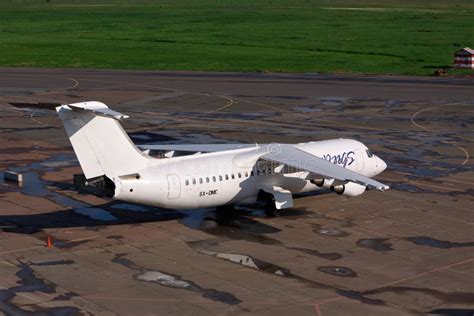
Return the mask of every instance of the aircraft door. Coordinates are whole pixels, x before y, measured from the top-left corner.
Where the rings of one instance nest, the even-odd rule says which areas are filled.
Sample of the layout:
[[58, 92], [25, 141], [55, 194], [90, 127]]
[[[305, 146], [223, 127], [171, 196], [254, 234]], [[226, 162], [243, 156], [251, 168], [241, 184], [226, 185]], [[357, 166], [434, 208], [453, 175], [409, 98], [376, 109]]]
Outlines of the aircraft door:
[[168, 184], [168, 199], [176, 199], [180, 197], [180, 180], [178, 175], [172, 174], [167, 176]]
[[356, 150], [356, 157], [355, 161], [356, 165], [356, 171], [359, 172], [363, 171], [364, 167], [365, 155], [364, 156], [365, 152], [362, 150]]

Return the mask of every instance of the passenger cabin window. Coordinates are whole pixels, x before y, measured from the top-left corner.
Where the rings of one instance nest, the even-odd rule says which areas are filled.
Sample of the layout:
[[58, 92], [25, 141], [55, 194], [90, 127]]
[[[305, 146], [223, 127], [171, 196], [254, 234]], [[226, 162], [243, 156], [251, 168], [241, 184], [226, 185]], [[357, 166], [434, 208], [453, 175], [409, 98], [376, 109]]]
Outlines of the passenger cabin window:
[[196, 179], [193, 178], [192, 180], [192, 184], [195, 185], [196, 183]]
[[373, 154], [368, 148], [366, 151], [368, 157], [371, 158], [372, 158]]
[[249, 176], [248, 172], [245, 172], [245, 177], [248, 177]]
[[212, 178], [213, 182], [216, 182], [216, 177], [214, 175]]
[[225, 180], [229, 180], [229, 177], [226, 173], [225, 178]]
[[238, 173], [238, 178], [241, 178], [241, 173]]
[[231, 178], [234, 179], [235, 179], [235, 175], [233, 174], [231, 174]]
[[223, 179], [222, 175], [219, 175], [219, 181], [222, 181]]
[[189, 180], [186, 179], [185, 181], [185, 185], [188, 186], [189, 184]]
[[203, 183], [203, 179], [201, 178], [199, 178], [199, 183], [202, 184]]
[[206, 183], [209, 183], [210, 182], [209, 177], [206, 177]]
[[253, 176], [254, 176], [254, 171], [251, 171], [250, 175]]

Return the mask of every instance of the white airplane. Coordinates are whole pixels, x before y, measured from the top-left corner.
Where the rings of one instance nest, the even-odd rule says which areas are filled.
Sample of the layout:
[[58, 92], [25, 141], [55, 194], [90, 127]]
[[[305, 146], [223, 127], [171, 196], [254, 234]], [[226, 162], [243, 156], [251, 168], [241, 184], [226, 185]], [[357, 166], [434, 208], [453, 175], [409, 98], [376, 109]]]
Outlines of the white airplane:
[[[137, 147], [131, 140], [118, 122], [129, 117], [113, 110], [100, 102], [93, 101], [57, 106], [56, 110], [65, 128], [86, 178], [92, 180], [101, 177], [106, 177], [113, 190], [115, 199], [159, 207], [175, 209], [189, 209], [207, 207], [219, 207], [227, 205], [264, 202], [267, 215], [271, 216], [278, 215], [279, 210], [292, 207], [293, 203], [293, 194], [313, 191], [325, 188], [346, 196], [359, 196], [367, 189], [387, 190], [388, 186], [370, 178], [382, 173], [387, 167], [385, 162], [374, 154], [361, 142], [348, 139], [338, 139], [296, 144], [203, 144], [181, 145], [150, 145]], [[162, 158], [150, 156], [150, 152], [162, 152]]]

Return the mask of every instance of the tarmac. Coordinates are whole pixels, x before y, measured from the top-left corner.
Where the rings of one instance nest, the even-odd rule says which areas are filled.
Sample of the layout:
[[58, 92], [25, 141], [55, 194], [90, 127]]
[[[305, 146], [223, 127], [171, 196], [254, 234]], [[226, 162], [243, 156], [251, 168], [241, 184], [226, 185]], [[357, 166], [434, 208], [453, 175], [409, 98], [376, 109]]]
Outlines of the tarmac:
[[[0, 169], [22, 173], [25, 179], [21, 185], [0, 178], [0, 315], [164, 315], [168, 314], [221, 315], [257, 314], [262, 315], [414, 315], [425, 314], [474, 315], [474, 175], [472, 154], [474, 150], [474, 82], [473, 78], [373, 76], [304, 74], [169, 72], [59, 69], [0, 68]], [[81, 172], [74, 154], [60, 122], [53, 111], [12, 107], [8, 102], [39, 102], [70, 103], [91, 100], [101, 101], [131, 117], [122, 124], [135, 143], [210, 143], [235, 142], [256, 143], [279, 142], [295, 143], [343, 137], [360, 140], [388, 163], [388, 169], [376, 178], [392, 187], [386, 192], [370, 191], [359, 197], [350, 198], [327, 192], [296, 197], [294, 208], [285, 210], [281, 217], [267, 218], [259, 206], [238, 207], [234, 217], [224, 217], [211, 208], [178, 212], [115, 201], [77, 192], [73, 186], [73, 175]], [[53, 245], [47, 247], [48, 235]]]

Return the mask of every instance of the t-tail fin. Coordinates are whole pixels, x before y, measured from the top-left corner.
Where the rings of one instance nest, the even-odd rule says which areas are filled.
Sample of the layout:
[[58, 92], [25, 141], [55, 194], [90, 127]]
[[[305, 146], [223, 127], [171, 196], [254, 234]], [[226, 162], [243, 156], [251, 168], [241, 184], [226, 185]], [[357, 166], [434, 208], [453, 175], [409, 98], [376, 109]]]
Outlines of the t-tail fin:
[[65, 128], [83, 171], [87, 179], [93, 178], [104, 175], [115, 181], [117, 177], [130, 174], [136, 173], [145, 168], [151, 158], [142, 153], [134, 144], [120, 125], [119, 121], [127, 116], [115, 111], [111, 110], [104, 104], [100, 102], [93, 101], [57, 106], [56, 110]]

